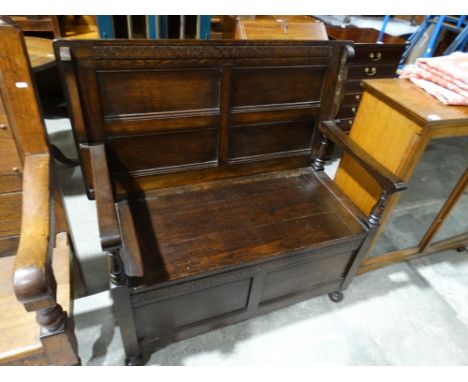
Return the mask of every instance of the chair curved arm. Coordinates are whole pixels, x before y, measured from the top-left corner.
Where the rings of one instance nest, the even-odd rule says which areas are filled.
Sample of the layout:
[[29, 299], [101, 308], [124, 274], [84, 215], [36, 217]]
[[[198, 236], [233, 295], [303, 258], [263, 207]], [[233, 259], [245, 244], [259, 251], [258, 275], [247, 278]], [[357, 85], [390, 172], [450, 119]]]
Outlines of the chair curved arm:
[[116, 214], [106, 155], [104, 144], [90, 144], [89, 147], [95, 192], [96, 206], [98, 214], [98, 221], [100, 234], [101, 244], [104, 251], [120, 247], [121, 241], [120, 230]]
[[52, 305], [55, 300], [52, 274], [49, 265], [50, 236], [51, 202], [50, 194], [51, 164], [49, 153], [43, 154], [26, 155], [24, 164], [23, 183], [22, 218], [19, 246], [16, 255], [13, 279], [15, 293], [19, 301], [23, 303], [28, 311], [38, 310]]

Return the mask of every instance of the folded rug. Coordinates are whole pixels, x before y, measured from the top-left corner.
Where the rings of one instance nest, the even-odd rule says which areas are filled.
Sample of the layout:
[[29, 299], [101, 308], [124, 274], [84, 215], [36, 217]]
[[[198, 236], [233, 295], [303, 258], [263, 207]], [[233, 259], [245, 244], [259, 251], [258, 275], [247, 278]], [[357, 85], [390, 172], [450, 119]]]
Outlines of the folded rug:
[[459, 52], [455, 52], [450, 55], [430, 58], [419, 58], [416, 63], [418, 65], [422, 65], [422, 67], [429, 68], [435, 72], [447, 77], [454, 81], [459, 86], [465, 90], [468, 90], [468, 53]]
[[429, 58], [421, 58], [417, 60], [415, 65], [409, 65], [404, 68], [399, 78], [406, 78], [410, 80], [418, 86], [422, 88], [445, 104], [452, 105], [459, 105], [468, 106], [468, 53], [456, 52], [448, 56]]

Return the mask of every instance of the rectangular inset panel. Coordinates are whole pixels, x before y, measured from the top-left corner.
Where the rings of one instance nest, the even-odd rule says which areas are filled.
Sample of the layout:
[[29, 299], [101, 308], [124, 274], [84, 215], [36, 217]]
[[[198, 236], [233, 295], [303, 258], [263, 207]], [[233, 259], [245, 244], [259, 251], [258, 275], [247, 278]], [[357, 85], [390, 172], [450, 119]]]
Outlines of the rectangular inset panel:
[[183, 70], [107, 71], [101, 71], [97, 73], [99, 88], [104, 116], [112, 116], [128, 114], [154, 113], [219, 108], [219, 71], [214, 69], [192, 70], [185, 69]]
[[191, 293], [177, 296], [164, 300], [155, 302], [135, 309], [135, 313], [136, 327], [139, 329], [138, 336], [143, 337], [160, 334], [167, 334], [168, 330], [214, 318], [226, 313], [235, 312], [246, 308], [250, 289], [251, 278], [245, 279], [204, 289]]
[[319, 102], [325, 75], [326, 67], [322, 66], [316, 67], [283, 67], [279, 68], [269, 67], [237, 69], [233, 69], [232, 76], [232, 107], [244, 106], [267, 105], [290, 103]]
[[286, 152], [298, 150], [305, 150], [310, 148], [312, 134], [314, 126], [314, 121], [303, 121], [299, 122], [287, 122], [271, 124], [263, 124], [232, 126], [230, 129], [230, 137], [229, 158], [236, 158]]
[[231, 125], [249, 124], [258, 123], [269, 123], [287, 121], [297, 121], [309, 119], [315, 119], [318, 115], [320, 111], [320, 104], [314, 104], [313, 106], [309, 105], [305, 107], [284, 107], [281, 105], [277, 107], [265, 106], [261, 108], [254, 107], [253, 109], [247, 108], [238, 109], [231, 113], [229, 117]]
[[188, 166], [216, 160], [217, 156], [217, 148], [218, 136], [217, 129], [204, 129], [206, 130], [186, 131], [119, 138], [114, 138], [107, 141], [111, 158], [110, 163], [113, 171], [119, 172], [145, 170], [149, 171], [167, 167], [178, 166]]
[[175, 115], [170, 115], [171, 113], [167, 113], [161, 114], [147, 118], [114, 118], [107, 120], [104, 125], [107, 136], [117, 136], [154, 133], [158, 132], [171, 131], [190, 128], [191, 129], [207, 128], [219, 125], [219, 112], [205, 113], [173, 113]]
[[321, 283], [335, 281], [342, 277], [351, 258], [352, 253], [346, 253], [344, 254], [326, 257], [319, 260], [300, 264], [295, 266], [275, 271], [267, 274], [263, 292], [261, 299], [261, 303], [288, 295], [289, 294], [305, 290]]

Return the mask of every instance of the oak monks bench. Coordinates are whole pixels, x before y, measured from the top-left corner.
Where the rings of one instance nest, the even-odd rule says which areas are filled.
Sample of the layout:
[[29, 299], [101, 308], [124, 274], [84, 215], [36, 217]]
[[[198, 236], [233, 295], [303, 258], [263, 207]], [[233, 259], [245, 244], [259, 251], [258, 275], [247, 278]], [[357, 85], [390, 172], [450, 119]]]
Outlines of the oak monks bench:
[[[157, 41], [142, 40], [71, 41], [55, 41], [55, 50], [66, 92], [76, 141], [89, 197], [96, 199], [102, 247], [110, 254], [115, 315], [121, 330], [128, 364], [141, 364], [150, 352], [169, 343], [259, 315], [310, 297], [329, 293], [332, 300], [339, 301], [345, 288], [349, 285], [376, 227], [388, 196], [404, 188], [404, 183], [351, 141], [334, 122], [340, 106], [346, 75], [346, 61], [353, 54], [352, 43], [344, 41]], [[382, 195], [369, 215], [365, 216], [322, 170], [330, 151], [332, 140], [376, 179], [382, 189]]]

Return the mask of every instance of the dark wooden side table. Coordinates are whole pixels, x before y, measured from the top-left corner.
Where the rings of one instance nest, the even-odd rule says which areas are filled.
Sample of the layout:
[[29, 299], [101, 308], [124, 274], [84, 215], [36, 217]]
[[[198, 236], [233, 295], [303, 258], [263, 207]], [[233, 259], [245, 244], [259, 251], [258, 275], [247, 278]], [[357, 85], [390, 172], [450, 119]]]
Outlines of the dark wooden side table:
[[[408, 189], [400, 196], [390, 198], [382, 219], [382, 224], [360, 269], [361, 273], [419, 256], [451, 249], [465, 249], [468, 243], [468, 196], [467, 192], [468, 176], [468, 107], [445, 106], [407, 80], [393, 79], [380, 79], [364, 81], [365, 91], [349, 137], [386, 167], [408, 182]], [[378, 185], [350, 158], [344, 155], [336, 174], [336, 184], [349, 195], [357, 206], [367, 214], [381, 193]], [[348, 173], [352, 173], [354, 178], [349, 177]]]

